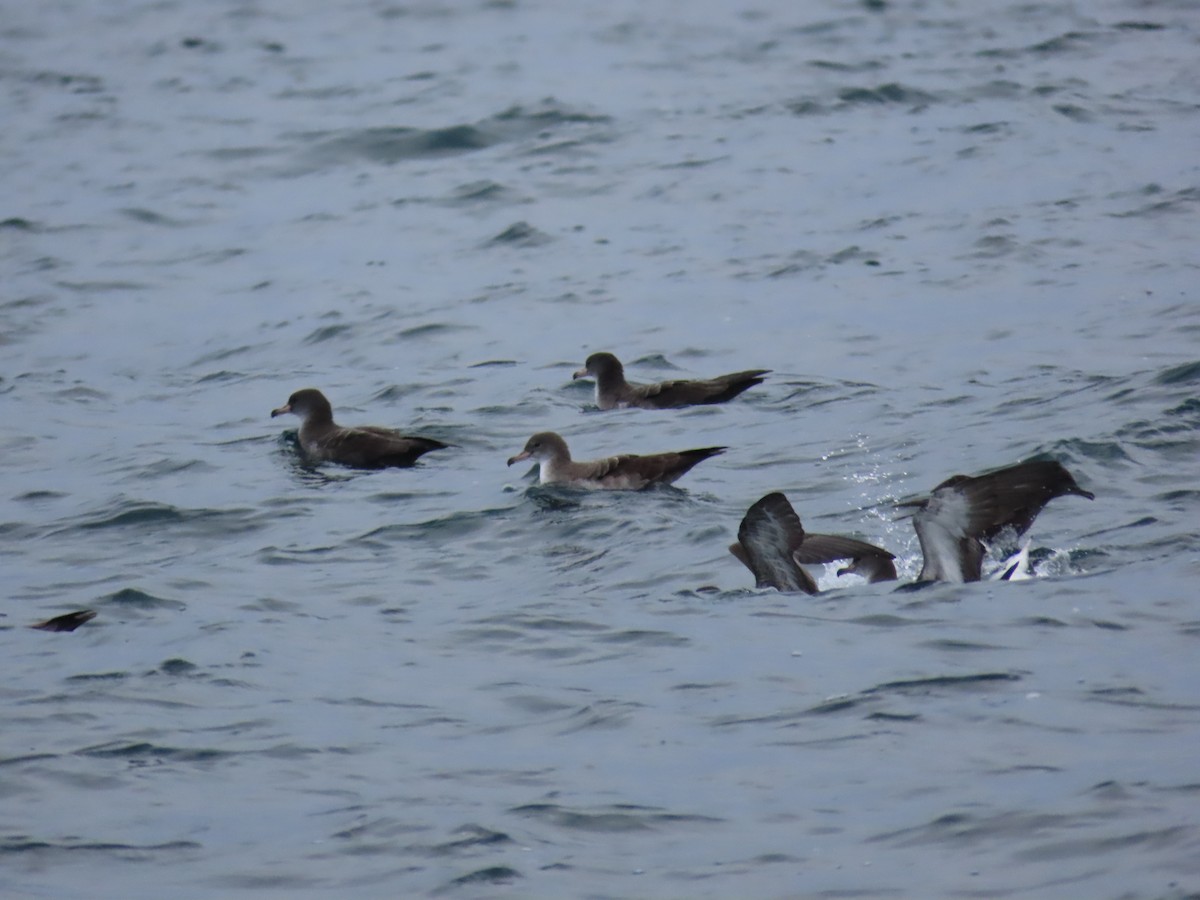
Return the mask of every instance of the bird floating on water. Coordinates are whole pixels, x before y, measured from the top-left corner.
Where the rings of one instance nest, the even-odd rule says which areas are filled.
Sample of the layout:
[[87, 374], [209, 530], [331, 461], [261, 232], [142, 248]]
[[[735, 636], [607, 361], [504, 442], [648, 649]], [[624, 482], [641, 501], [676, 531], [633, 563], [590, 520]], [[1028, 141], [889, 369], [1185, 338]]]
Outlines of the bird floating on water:
[[591, 489], [638, 490], [655, 485], [672, 483], [701, 461], [724, 452], [726, 447], [712, 447], [647, 455], [626, 454], [590, 461], [573, 461], [565, 439], [553, 432], [541, 432], [530, 437], [522, 451], [508, 460], [508, 466], [520, 461], [532, 459], [539, 463], [539, 482], [543, 484], [560, 484]]
[[292, 394], [285, 405], [271, 411], [272, 418], [289, 412], [302, 418], [298, 436], [302, 452], [312, 461], [328, 461], [361, 468], [376, 468], [413, 465], [420, 456], [431, 451], [451, 446], [435, 439], [405, 435], [393, 429], [373, 426], [344, 427], [335, 424], [330, 403], [318, 389], [306, 388]]
[[611, 352], [596, 352], [588, 357], [583, 368], [573, 373], [573, 380], [590, 376], [595, 379], [595, 403], [602, 410], [631, 407], [660, 409], [722, 403], [735, 397], [754, 385], [760, 384], [771, 370], [749, 370], [727, 374], [704, 380], [676, 380], [647, 384], [631, 383], [626, 381], [622, 364]]

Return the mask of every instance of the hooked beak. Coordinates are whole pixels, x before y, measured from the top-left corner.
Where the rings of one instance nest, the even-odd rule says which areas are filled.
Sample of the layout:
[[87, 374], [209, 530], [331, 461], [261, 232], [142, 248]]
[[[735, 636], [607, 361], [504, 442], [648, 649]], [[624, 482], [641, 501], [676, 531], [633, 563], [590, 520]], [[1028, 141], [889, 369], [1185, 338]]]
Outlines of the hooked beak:
[[531, 458], [529, 451], [523, 451], [507, 460], [507, 465], [511, 467], [514, 463]]
[[272, 418], [288, 413], [292, 411], [290, 405], [286, 404], [283, 406], [272, 410], [271, 415]]
[[572, 376], [573, 380], [576, 380], [583, 377], [588, 377], [589, 374], [586, 368], [582, 368], [582, 369], [575, 371]]

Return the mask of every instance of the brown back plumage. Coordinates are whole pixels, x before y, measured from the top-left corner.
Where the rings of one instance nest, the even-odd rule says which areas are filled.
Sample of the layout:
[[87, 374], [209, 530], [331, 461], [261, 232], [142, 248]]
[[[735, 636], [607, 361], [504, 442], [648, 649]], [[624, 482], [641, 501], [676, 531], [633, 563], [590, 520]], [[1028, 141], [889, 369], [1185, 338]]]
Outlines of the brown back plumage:
[[805, 531], [797, 514], [783, 493], [773, 492], [763, 497], [749, 508], [739, 527], [738, 540], [729, 550], [755, 574], [756, 587], [773, 587], [781, 591], [814, 594], [818, 592], [816, 582], [801, 564], [821, 564], [847, 559], [852, 560], [852, 566], [841, 571], [853, 571], [873, 581], [889, 580], [896, 577], [892, 554], [874, 545], [850, 537], [810, 533]]
[[589, 355], [584, 368], [573, 374], [575, 378], [590, 376], [596, 379], [596, 401], [598, 406], [605, 410], [624, 406], [659, 409], [721, 403], [731, 399], [753, 386], [762, 383], [769, 370], [748, 370], [701, 380], [676, 380], [645, 384], [626, 382], [622, 363], [611, 353], [599, 352]]
[[342, 427], [334, 422], [330, 403], [318, 389], [308, 388], [294, 392], [284, 406], [272, 411], [272, 418], [289, 412], [302, 418], [298, 436], [303, 453], [313, 461], [328, 461], [361, 468], [377, 468], [412, 465], [424, 453], [451, 446], [435, 439], [405, 435], [395, 430], [376, 426]]

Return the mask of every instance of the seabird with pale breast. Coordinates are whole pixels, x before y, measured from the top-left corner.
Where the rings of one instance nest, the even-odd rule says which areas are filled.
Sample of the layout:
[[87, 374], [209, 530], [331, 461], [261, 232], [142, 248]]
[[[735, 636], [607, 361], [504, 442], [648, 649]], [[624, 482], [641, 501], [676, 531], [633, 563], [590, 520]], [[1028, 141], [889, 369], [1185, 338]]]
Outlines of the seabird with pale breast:
[[[927, 498], [900, 504], [916, 508], [913, 518], [924, 561], [917, 582], [941, 581], [959, 583], [980, 581], [987, 545], [1006, 530], [1019, 539], [1050, 500], [1070, 494], [1094, 500], [1094, 494], [1079, 487], [1068, 471], [1058, 461], [1042, 460], [1017, 464], [977, 476], [956, 475], [939, 484]], [[729, 550], [754, 573], [757, 587], [774, 587], [782, 591], [817, 593], [816, 583], [799, 564], [851, 560], [838, 574], [858, 574], [872, 583], [897, 579], [892, 553], [851, 538], [807, 534], [790, 504], [782, 494], [772, 492], [751, 506], [739, 527], [739, 540]], [[1009, 565], [1003, 578], [1016, 578], [1020, 565]]]
[[1039, 513], [1051, 499], [1067, 495], [1077, 495], [1093, 500], [1094, 494], [1079, 487], [1065, 467], [1055, 460], [1036, 460], [1007, 467], [977, 476], [955, 475], [938, 485], [927, 498], [902, 504], [917, 508], [912, 520], [922, 549], [923, 564], [917, 581], [975, 582], [982, 579], [982, 562], [988, 543], [1008, 529], [1018, 539], [1028, 530]]
[[522, 451], [508, 460], [508, 465], [531, 459], [539, 462], [539, 484], [560, 484], [589, 489], [638, 490], [660, 484], [671, 484], [700, 462], [725, 451], [726, 447], [712, 447], [647, 455], [626, 454], [590, 461], [573, 461], [565, 439], [553, 432], [542, 432], [530, 437]]
[[730, 552], [754, 574], [757, 588], [772, 587], [784, 592], [818, 593], [819, 589], [813, 577], [803, 568], [803, 564], [818, 564], [850, 559], [864, 571], [870, 570], [876, 575], [875, 580], [896, 579], [893, 554], [872, 544], [852, 538], [806, 532], [796, 512], [783, 493], [773, 492], [764, 496], [749, 508], [739, 527], [738, 541], [729, 546]]
[[573, 373], [573, 380], [590, 376], [595, 379], [595, 403], [602, 410], [630, 407], [661, 409], [721, 403], [733, 398], [754, 385], [760, 384], [771, 370], [750, 370], [728, 374], [705, 380], [677, 380], [646, 384], [630, 383], [626, 381], [622, 364], [612, 353], [598, 351], [588, 357], [583, 368]]
[[335, 424], [330, 403], [318, 389], [306, 388], [292, 394], [285, 405], [271, 411], [272, 418], [289, 412], [303, 419], [297, 436], [304, 455], [314, 462], [328, 461], [361, 468], [376, 468], [413, 465], [422, 454], [451, 446], [433, 439], [406, 435], [392, 429], [373, 426], [343, 427]]

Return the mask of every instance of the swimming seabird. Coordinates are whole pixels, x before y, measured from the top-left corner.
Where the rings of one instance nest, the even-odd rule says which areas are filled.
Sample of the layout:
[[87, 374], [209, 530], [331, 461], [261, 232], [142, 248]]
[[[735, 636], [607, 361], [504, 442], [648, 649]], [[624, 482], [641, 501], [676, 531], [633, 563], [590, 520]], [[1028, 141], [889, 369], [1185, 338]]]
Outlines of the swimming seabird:
[[32, 628], [52, 632], [72, 632], [97, 616], [96, 611], [85, 609], [56, 616], [30, 626]]
[[411, 465], [424, 453], [449, 447], [445, 443], [432, 439], [405, 435], [393, 429], [372, 426], [344, 427], [334, 424], [330, 402], [318, 389], [306, 388], [292, 394], [285, 405], [271, 411], [272, 418], [289, 412], [303, 419], [298, 434], [301, 449], [311, 461], [329, 461], [357, 467], [376, 468]]
[[750, 370], [718, 376], [708, 380], [678, 380], [647, 384], [630, 383], [626, 381], [622, 364], [612, 353], [598, 351], [588, 357], [583, 368], [573, 373], [573, 379], [591, 376], [595, 379], [595, 403], [602, 410], [630, 407], [659, 409], [721, 403], [733, 398], [754, 385], [760, 384], [771, 370]]
[[[1070, 493], [1094, 500], [1094, 494], [1079, 487], [1068, 471], [1058, 461], [1042, 460], [1022, 463], [977, 476], [956, 475], [939, 484], [927, 498], [900, 504], [916, 508], [913, 518], [924, 561], [917, 582], [943, 581], [958, 583], [981, 581], [986, 544], [1007, 530], [1019, 539], [1050, 500]], [[729, 550], [754, 573], [757, 587], [775, 587], [782, 591], [817, 593], [816, 583], [799, 564], [851, 560], [838, 574], [858, 574], [872, 583], [897, 579], [893, 554], [856, 539], [805, 533], [793, 508], [782, 493], [770, 493], [751, 506], [739, 527], [739, 540]], [[1005, 569], [1004, 578], [1017, 577], [1020, 562]]]
[[1011, 466], [977, 476], [955, 475], [935, 487], [928, 498], [903, 504], [916, 507], [913, 519], [923, 556], [923, 565], [917, 581], [973, 582], [981, 580], [986, 544], [1008, 528], [1018, 538], [1026, 532], [1045, 505], [1054, 498], [1071, 494], [1094, 500], [1094, 494], [1079, 487], [1070, 473], [1058, 461], [1036, 460]]
[[647, 455], [625, 454], [592, 461], [573, 462], [565, 439], [553, 432], [541, 432], [530, 437], [522, 451], [508, 460], [508, 466], [523, 460], [532, 459], [539, 462], [539, 484], [561, 484], [590, 489], [638, 490], [658, 484], [670, 484], [703, 460], [724, 452], [726, 447], [712, 447]]
[[817, 583], [801, 564], [817, 564], [849, 559], [866, 570], [874, 572], [877, 580], [885, 580], [889, 572], [891, 580], [896, 578], [893, 554], [872, 544], [848, 537], [810, 533], [805, 531], [797, 514], [783, 492], [774, 492], [764, 496], [749, 508], [739, 527], [738, 540], [728, 548], [754, 574], [757, 588], [772, 587], [785, 592], [818, 593]]

